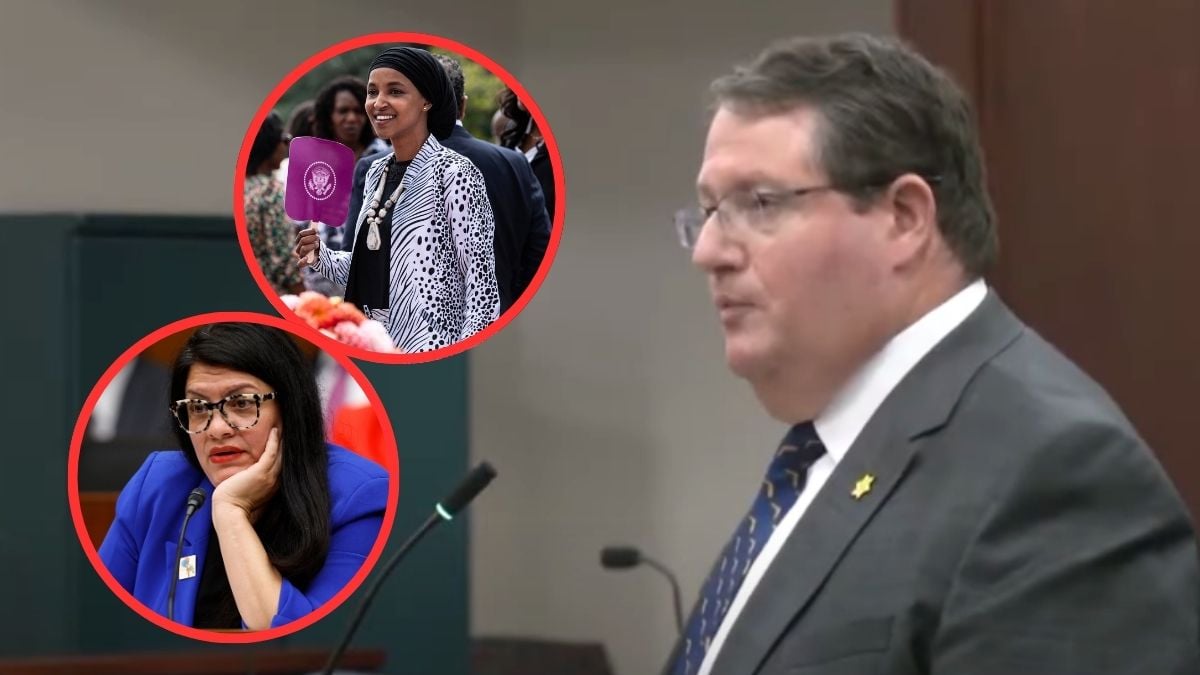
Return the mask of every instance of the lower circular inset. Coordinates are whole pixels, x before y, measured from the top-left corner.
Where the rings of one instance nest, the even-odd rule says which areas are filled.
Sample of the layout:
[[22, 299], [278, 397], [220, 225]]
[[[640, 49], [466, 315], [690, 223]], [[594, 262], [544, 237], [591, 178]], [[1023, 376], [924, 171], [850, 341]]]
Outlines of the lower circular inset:
[[358, 368], [343, 354], [323, 352], [295, 332], [292, 324], [274, 316], [224, 311], [190, 317], [156, 330], [125, 351], [106, 371], [90, 392], [74, 428], [68, 464], [68, 492], [73, 521], [85, 554], [107, 586], [133, 610], [156, 625], [186, 637], [225, 643], [257, 642], [287, 635], [315, 623], [342, 603], [363, 581], [383, 550], [394, 519], [399, 487], [399, 463], [394, 435], [380, 398]]

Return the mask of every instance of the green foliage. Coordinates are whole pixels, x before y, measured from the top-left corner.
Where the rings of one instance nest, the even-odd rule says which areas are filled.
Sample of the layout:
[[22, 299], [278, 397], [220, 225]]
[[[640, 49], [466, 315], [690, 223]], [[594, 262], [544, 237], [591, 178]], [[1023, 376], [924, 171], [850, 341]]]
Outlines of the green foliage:
[[[361, 48], [341, 54], [319, 65], [301, 78], [282, 95], [275, 109], [286, 122], [294, 108], [300, 103], [314, 98], [326, 83], [339, 76], [349, 74], [366, 81], [370, 63], [379, 52], [401, 44], [381, 44]], [[492, 116], [498, 107], [497, 98], [505, 86], [501, 80], [479, 64], [451, 51], [432, 47], [431, 53], [446, 55], [459, 61], [463, 68], [468, 101], [463, 125], [476, 137], [485, 140], [491, 140], [490, 124]]]
[[463, 68], [465, 83], [465, 91], [467, 98], [466, 112], [463, 121], [465, 128], [478, 139], [491, 141], [491, 119], [498, 107], [498, 95], [505, 87], [503, 81], [479, 64], [456, 53], [438, 48], [433, 48], [430, 52], [447, 56], [458, 61]]

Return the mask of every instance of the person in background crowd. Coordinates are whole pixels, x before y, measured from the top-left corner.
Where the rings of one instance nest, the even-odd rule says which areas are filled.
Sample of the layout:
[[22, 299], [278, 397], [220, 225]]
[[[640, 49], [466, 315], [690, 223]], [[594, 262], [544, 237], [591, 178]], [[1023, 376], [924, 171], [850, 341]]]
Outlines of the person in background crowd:
[[501, 146], [524, 153], [543, 190], [547, 209], [552, 221], [555, 217], [556, 191], [553, 169], [544, 139], [532, 115], [512, 90], [507, 88], [500, 93], [501, 109], [511, 122], [501, 136]]
[[286, 217], [283, 185], [274, 177], [274, 173], [288, 153], [288, 137], [282, 132], [282, 120], [273, 110], [265, 119], [251, 147], [247, 164], [243, 191], [245, 220], [250, 244], [268, 282], [276, 294], [298, 293], [305, 289], [302, 276], [291, 259], [291, 244], [294, 234], [292, 221]]
[[[297, 104], [293, 109], [288, 118], [285, 127], [286, 134], [291, 138], [295, 138], [313, 135], [314, 110], [314, 101], [310, 99]], [[289, 163], [289, 158], [285, 157], [275, 173], [277, 179], [281, 184], [286, 185], [287, 177], [287, 170]]]
[[287, 130], [293, 137], [310, 136], [314, 136], [315, 114], [315, 100], [309, 99], [297, 104], [293, 109], [287, 121]]
[[504, 114], [503, 108], [497, 108], [492, 117], [491, 122], [491, 134], [492, 132], [491, 142], [496, 145], [502, 145], [502, 136], [513, 122]]
[[313, 137], [337, 141], [354, 151], [356, 160], [364, 155], [387, 149], [386, 143], [379, 139], [368, 122], [365, 110], [366, 96], [366, 84], [358, 77], [347, 75], [335, 78], [319, 91], [314, 101], [313, 120]]

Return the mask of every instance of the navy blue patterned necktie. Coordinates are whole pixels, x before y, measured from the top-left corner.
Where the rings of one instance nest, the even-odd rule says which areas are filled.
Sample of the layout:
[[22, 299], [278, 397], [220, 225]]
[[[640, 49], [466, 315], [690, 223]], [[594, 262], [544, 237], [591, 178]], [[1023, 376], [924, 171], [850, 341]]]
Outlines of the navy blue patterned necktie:
[[674, 675], [692, 675], [698, 671], [707, 651], [739, 589], [745, 575], [780, 521], [792, 506], [805, 487], [808, 469], [826, 452], [812, 422], [795, 425], [783, 440], [768, 469], [758, 494], [749, 511], [724, 549], [720, 559], [703, 586], [700, 602], [694, 610], [684, 633], [684, 641], [673, 670]]

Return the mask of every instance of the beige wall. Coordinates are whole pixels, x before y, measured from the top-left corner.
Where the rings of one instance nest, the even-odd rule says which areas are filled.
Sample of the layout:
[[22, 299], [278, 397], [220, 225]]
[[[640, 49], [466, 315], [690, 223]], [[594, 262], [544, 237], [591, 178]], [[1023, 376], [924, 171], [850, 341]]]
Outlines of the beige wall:
[[689, 606], [716, 553], [743, 514], [783, 428], [760, 412], [748, 388], [725, 371], [718, 328], [703, 282], [673, 238], [671, 212], [695, 200], [693, 184], [703, 141], [707, 83], [779, 36], [849, 30], [891, 32], [891, 2], [779, 2], [749, 6], [722, 4], [612, 2], [577, 5], [546, 0], [521, 0], [520, 75], [549, 118], [562, 149], [567, 185], [568, 218], [558, 256], [541, 292], [505, 332], [474, 352], [471, 375], [472, 452], [495, 463], [502, 475], [481, 501], [472, 521], [472, 624], [475, 634], [528, 634], [561, 639], [605, 642], [619, 675], [655, 673], [671, 645], [674, 629], [667, 586], [648, 569], [616, 574], [600, 569], [597, 551], [606, 544], [629, 541], [678, 570]]
[[339, 3], [295, 0], [192, 2], [57, 0], [4, 1], [0, 14], [0, 83], [3, 99], [0, 111], [0, 212], [70, 211], [228, 214], [231, 210], [234, 166], [248, 123], [266, 95], [293, 68], [313, 53], [347, 38], [380, 31], [419, 31], [445, 35], [466, 42], [505, 64], [516, 55], [512, 2], [486, 2], [466, 13], [458, 3], [409, 3], [375, 0]]

